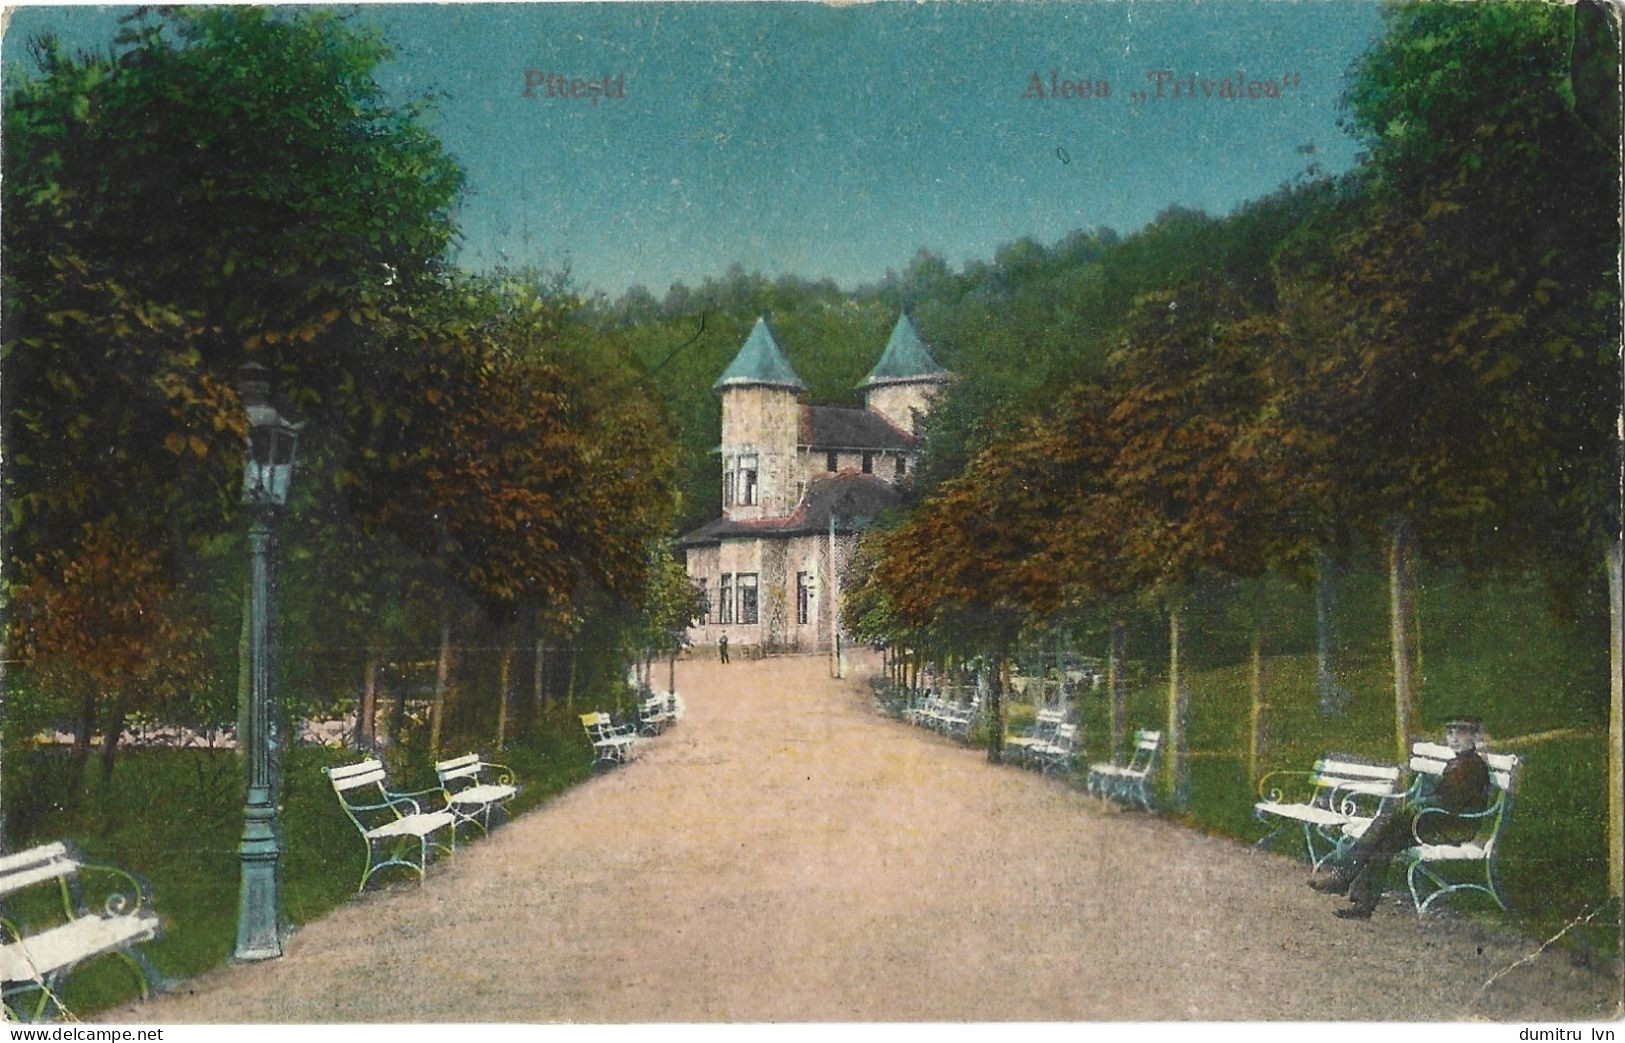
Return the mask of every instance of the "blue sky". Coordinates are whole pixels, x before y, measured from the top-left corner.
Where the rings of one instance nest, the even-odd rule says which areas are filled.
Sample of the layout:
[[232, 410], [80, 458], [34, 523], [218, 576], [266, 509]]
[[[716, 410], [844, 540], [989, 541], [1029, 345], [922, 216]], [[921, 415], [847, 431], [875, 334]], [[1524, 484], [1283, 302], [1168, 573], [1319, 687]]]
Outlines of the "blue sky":
[[[469, 193], [456, 215], [464, 234], [456, 261], [476, 271], [505, 263], [571, 264], [580, 283], [614, 293], [639, 282], [660, 296], [676, 280], [695, 282], [736, 262], [749, 269], [857, 284], [904, 265], [922, 245], [959, 264], [1022, 235], [1050, 243], [1076, 227], [1110, 226], [1127, 233], [1175, 203], [1220, 214], [1299, 175], [1311, 161], [1334, 172], [1351, 166], [1357, 144], [1336, 126], [1344, 72], [1382, 28], [1376, 1], [1099, 0], [1073, 3], [891, 3], [837, 7], [800, 4], [519, 4], [383, 5], [340, 8], [378, 27], [399, 53], [379, 79], [399, 99], [434, 91], [440, 97], [433, 126], [468, 171]], [[49, 28], [79, 46], [104, 47], [115, 30], [115, 8], [29, 7], [14, 11], [3, 46], [7, 72], [16, 73], [26, 37]], [[582, 79], [620, 76], [621, 98], [523, 97], [527, 68]], [[1028, 97], [1035, 72], [1048, 95], [1052, 70], [1063, 80], [1107, 83], [1111, 97]], [[1224, 79], [1238, 79], [1280, 97], [1220, 98]], [[1172, 98], [1172, 82], [1195, 76], [1195, 97]], [[1154, 88], [1156, 71], [1165, 69], [1163, 99], [1132, 96]]]

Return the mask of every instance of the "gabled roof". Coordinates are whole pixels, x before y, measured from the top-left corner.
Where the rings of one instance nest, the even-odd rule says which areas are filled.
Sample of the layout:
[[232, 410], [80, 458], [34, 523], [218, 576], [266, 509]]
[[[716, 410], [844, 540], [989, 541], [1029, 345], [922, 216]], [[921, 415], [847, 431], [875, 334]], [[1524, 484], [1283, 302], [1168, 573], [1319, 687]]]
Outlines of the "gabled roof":
[[866, 526], [876, 515], [901, 503], [902, 494], [894, 484], [870, 475], [845, 472], [812, 480], [795, 512], [785, 517], [746, 521], [718, 518], [687, 534], [678, 542], [682, 545], [716, 543], [728, 538], [787, 538], [793, 536], [828, 533], [832, 516], [836, 533], [851, 533]]
[[802, 406], [799, 435], [799, 445], [817, 449], [898, 450], [915, 448], [916, 438], [898, 428], [880, 414], [866, 409], [822, 406]]
[[713, 391], [719, 391], [726, 387], [757, 385], [782, 387], [804, 393], [807, 389], [778, 345], [764, 319], [759, 316], [751, 333], [732, 362], [713, 385]]
[[906, 313], [902, 313], [878, 362], [859, 387], [864, 388], [879, 384], [945, 380], [950, 374], [936, 363]]

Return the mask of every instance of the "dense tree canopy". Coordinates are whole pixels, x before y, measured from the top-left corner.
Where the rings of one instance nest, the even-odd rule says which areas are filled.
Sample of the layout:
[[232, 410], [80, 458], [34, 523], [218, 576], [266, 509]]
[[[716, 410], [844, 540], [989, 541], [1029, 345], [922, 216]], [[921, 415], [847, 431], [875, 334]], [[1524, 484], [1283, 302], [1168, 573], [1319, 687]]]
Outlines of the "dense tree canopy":
[[[463, 173], [426, 126], [421, 105], [388, 102], [373, 76], [390, 51], [373, 35], [326, 11], [220, 8], [138, 11], [107, 54], [70, 56], [50, 39], [36, 42], [37, 73], [8, 85], [4, 131], [4, 292], [6, 581], [28, 611], [12, 614], [12, 646], [40, 676], [67, 654], [108, 689], [75, 715], [82, 738], [99, 726], [115, 727], [137, 695], [151, 701], [164, 686], [127, 666], [189, 628], [236, 633], [232, 596], [243, 565], [235, 539], [244, 429], [236, 372], [248, 358], [269, 365], [279, 408], [306, 424], [287, 535], [296, 576], [284, 614], [298, 637], [345, 635], [370, 676], [382, 648], [423, 632], [450, 605], [478, 605], [493, 624], [510, 626], [544, 608], [554, 619], [579, 618], [580, 597], [640, 604], [650, 575], [649, 540], [669, 530], [674, 502], [669, 421], [627, 354], [575, 320], [583, 302], [565, 283], [528, 272], [482, 279], [458, 276], [444, 264]], [[83, 640], [119, 593], [146, 614], [145, 630], [106, 619], [106, 640]], [[213, 638], [217, 685], [234, 642]], [[85, 556], [110, 564], [90, 574], [66, 565]], [[317, 680], [300, 656], [302, 689]], [[190, 675], [195, 688], [210, 687], [207, 670]]]

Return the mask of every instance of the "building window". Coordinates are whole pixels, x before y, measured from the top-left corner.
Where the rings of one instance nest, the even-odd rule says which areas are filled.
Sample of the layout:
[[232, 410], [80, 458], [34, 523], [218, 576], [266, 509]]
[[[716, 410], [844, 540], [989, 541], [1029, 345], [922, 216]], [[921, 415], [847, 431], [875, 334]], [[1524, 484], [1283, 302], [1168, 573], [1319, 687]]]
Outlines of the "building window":
[[870, 452], [864, 452], [862, 455], [862, 473], [867, 474], [872, 474], [873, 470], [874, 454]]
[[723, 506], [731, 506], [734, 502], [734, 457], [724, 457], [724, 466], [722, 492]]
[[906, 457], [899, 453], [896, 459], [896, 466], [895, 475], [896, 479], [900, 481], [906, 476], [907, 470], [907, 464]]
[[832, 451], [826, 453], [826, 472], [834, 472], [838, 470], [838, 453]]
[[740, 456], [738, 465], [739, 501], [742, 505], [753, 506], [758, 504], [757, 457], [753, 454]]
[[758, 620], [757, 574], [739, 574], [736, 578], [738, 591], [738, 623], [743, 624], [756, 624]]
[[810, 605], [812, 597], [811, 574], [807, 572], [797, 572], [797, 597], [796, 620], [799, 625], [804, 625], [808, 623], [810, 618]]
[[733, 593], [732, 574], [723, 573], [720, 578], [718, 602], [721, 624], [730, 624], [734, 622], [733, 603]]
[[694, 622], [702, 627], [710, 622], [711, 606], [708, 582], [705, 577], [695, 577], [693, 581], [698, 596], [697, 617]]

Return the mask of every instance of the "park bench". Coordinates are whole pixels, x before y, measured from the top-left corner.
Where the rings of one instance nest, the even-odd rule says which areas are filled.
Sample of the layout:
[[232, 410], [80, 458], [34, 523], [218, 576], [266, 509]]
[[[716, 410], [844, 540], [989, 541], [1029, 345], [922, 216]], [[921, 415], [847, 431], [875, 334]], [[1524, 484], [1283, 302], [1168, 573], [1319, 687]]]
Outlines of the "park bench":
[[638, 732], [643, 735], [650, 736], [658, 735], [675, 720], [675, 713], [669, 705], [667, 695], [652, 695], [638, 706]]
[[[386, 772], [382, 762], [374, 758], [353, 765], [326, 769], [344, 812], [360, 833], [366, 846], [366, 861], [357, 892], [363, 891], [371, 876], [388, 866], [401, 865], [417, 873], [421, 882], [425, 876], [431, 848], [454, 853], [456, 814], [444, 807], [425, 811], [418, 798], [432, 796], [444, 800], [445, 792], [440, 789], [396, 793], [388, 789]], [[434, 837], [443, 828], [447, 833], [446, 843], [437, 842]], [[415, 847], [417, 859], [411, 857]]]
[[1033, 744], [1029, 749], [1030, 756], [1043, 772], [1060, 771], [1070, 772], [1078, 741], [1079, 725], [1063, 723], [1056, 727], [1054, 736], [1050, 741]]
[[980, 698], [974, 698], [967, 703], [950, 702], [937, 714], [938, 728], [946, 735], [962, 738], [967, 738], [981, 714]]
[[[1405, 798], [1420, 806], [1412, 827], [1413, 845], [1400, 853], [1397, 861], [1405, 867], [1407, 886], [1418, 915], [1424, 915], [1435, 901], [1460, 891], [1475, 890], [1488, 894], [1502, 910], [1508, 909], [1496, 873], [1496, 854], [1521, 771], [1521, 760], [1517, 755], [1481, 753], [1489, 769], [1492, 792], [1490, 802], [1482, 812], [1457, 816], [1427, 804], [1428, 796], [1455, 753], [1442, 744], [1420, 742], [1413, 744], [1409, 766], [1414, 778]], [[1460, 842], [1443, 842], [1435, 830], [1446, 819], [1474, 824], [1474, 835]], [[1362, 817], [1347, 823], [1342, 830], [1350, 842], [1365, 833], [1373, 819]], [[1482, 884], [1476, 879], [1453, 879], [1463, 869], [1474, 876], [1482, 874]]]
[[506, 805], [518, 792], [513, 771], [506, 766], [484, 761], [476, 752], [466, 755], [436, 762], [435, 770], [448, 807], [459, 823], [467, 823], [479, 826], [483, 833], [488, 834], [493, 814], [499, 812], [506, 814]]
[[1106, 799], [1137, 803], [1144, 809], [1149, 810], [1151, 806], [1149, 782], [1154, 773], [1162, 742], [1162, 732], [1142, 729], [1135, 732], [1133, 747], [1128, 763], [1100, 762], [1090, 765], [1086, 781], [1088, 791]]
[[947, 709], [948, 703], [942, 696], [933, 690], [927, 689], [922, 698], [912, 702], [904, 712], [904, 717], [912, 723], [920, 726], [935, 727]]
[[639, 740], [634, 727], [630, 725], [616, 725], [609, 713], [593, 712], [579, 715], [586, 735], [593, 748], [595, 756], [594, 766], [623, 764], [627, 762]]
[[1057, 709], [1044, 709], [1038, 711], [1031, 727], [1026, 735], [1007, 738], [1004, 747], [1005, 757], [1015, 763], [1022, 763], [1029, 759], [1034, 746], [1052, 741], [1057, 728], [1064, 722], [1064, 711]]
[[[143, 999], [150, 993], [150, 968], [134, 946], [158, 936], [161, 922], [147, 904], [144, 888], [134, 876], [119, 869], [83, 862], [59, 841], [0, 858], [0, 901], [6, 913], [0, 920], [0, 983], [7, 1020], [40, 1020], [51, 1006], [63, 1010], [57, 991], [61, 979], [80, 963], [105, 955], [116, 955], [133, 969]], [[85, 885], [87, 876], [110, 877], [123, 887], [87, 900]], [[32, 994], [32, 1003], [25, 1008], [17, 1001]], [[24, 916], [36, 924], [24, 924]]]
[[1279, 770], [1267, 773], [1260, 781], [1260, 800], [1253, 805], [1256, 819], [1274, 828], [1257, 842], [1260, 847], [1285, 834], [1301, 830], [1307, 855], [1315, 869], [1340, 852], [1361, 829], [1357, 824], [1353, 833], [1344, 828], [1354, 823], [1367, 823], [1404, 793], [1398, 766], [1367, 763], [1334, 753], [1320, 757], [1311, 771]]

